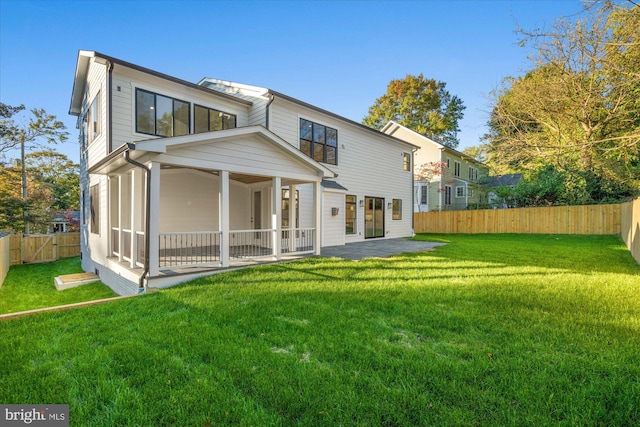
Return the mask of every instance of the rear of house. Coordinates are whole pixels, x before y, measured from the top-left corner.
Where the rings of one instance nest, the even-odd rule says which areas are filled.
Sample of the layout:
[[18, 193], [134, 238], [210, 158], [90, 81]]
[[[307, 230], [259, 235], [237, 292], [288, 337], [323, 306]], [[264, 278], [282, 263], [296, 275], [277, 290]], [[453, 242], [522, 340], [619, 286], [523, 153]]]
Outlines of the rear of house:
[[320, 248], [373, 238], [403, 237], [412, 235], [412, 174], [414, 145], [272, 90], [207, 78], [195, 84], [92, 51], [79, 51], [69, 114], [77, 115], [81, 148], [81, 222], [83, 269], [98, 273], [103, 281], [121, 294], [133, 294], [149, 286], [167, 286], [218, 270], [253, 262], [278, 260], [291, 256], [322, 253]]

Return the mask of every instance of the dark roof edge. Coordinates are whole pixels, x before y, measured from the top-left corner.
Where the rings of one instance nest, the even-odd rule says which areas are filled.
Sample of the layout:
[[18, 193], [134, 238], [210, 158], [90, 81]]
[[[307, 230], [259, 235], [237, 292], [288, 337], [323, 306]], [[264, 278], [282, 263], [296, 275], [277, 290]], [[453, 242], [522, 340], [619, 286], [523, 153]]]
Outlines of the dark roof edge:
[[106, 165], [110, 163], [115, 159], [118, 158], [126, 151], [135, 149], [135, 144], [125, 143], [117, 148], [108, 155], [92, 166], [88, 169], [89, 175], [100, 169]]
[[352, 120], [329, 111], [305, 102], [281, 93], [270, 89], [267, 91], [274, 96], [284, 99], [288, 101], [322, 113], [347, 123], [376, 134], [376, 135], [385, 137], [395, 142], [416, 148], [420, 147], [408, 142], [384, 133]]
[[101, 58], [118, 65], [122, 66], [167, 80], [195, 89], [231, 100], [244, 105], [251, 106], [254, 104], [250, 101], [243, 99], [218, 91], [213, 90], [197, 84], [175, 77], [162, 73], [125, 61], [94, 51], [93, 50], [94, 55]]

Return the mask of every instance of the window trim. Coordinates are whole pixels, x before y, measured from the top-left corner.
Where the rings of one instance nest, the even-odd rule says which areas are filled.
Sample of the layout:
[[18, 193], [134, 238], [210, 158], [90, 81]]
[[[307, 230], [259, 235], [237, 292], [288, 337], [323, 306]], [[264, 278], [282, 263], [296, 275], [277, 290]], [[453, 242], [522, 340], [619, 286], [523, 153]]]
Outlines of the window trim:
[[[338, 165], [338, 150], [339, 142], [338, 129], [334, 128], [334, 127], [299, 116], [298, 125], [298, 148], [302, 153], [315, 160], [319, 162], [336, 166]], [[315, 145], [320, 143], [314, 142], [315, 125], [322, 126], [325, 128], [323, 147], [323, 160], [321, 161], [315, 159], [314, 155]], [[312, 126], [310, 134], [312, 139], [303, 139], [301, 130], [302, 126], [302, 121], [310, 122]], [[331, 146], [327, 142], [327, 129], [335, 130], [335, 147]], [[327, 147], [331, 147], [335, 148], [335, 159], [333, 163], [328, 161], [327, 154]], [[308, 154], [301, 149], [301, 141], [304, 141], [310, 144], [310, 153]]]
[[[455, 197], [458, 198], [464, 198], [466, 194], [465, 190], [465, 186], [456, 186], [455, 189]], [[463, 191], [458, 191], [461, 190]], [[462, 194], [459, 194], [460, 193]]]
[[[345, 235], [357, 235], [357, 213], [358, 207], [357, 203], [358, 203], [356, 195], [345, 195]], [[347, 230], [347, 220], [353, 219], [353, 227], [352, 232], [349, 233]], [[349, 209], [347, 208], [350, 204], [353, 206], [353, 218], [349, 218]], [[353, 198], [353, 202], [348, 201], [351, 196]]]
[[458, 161], [454, 160], [454, 176], [459, 177], [460, 177], [461, 165], [462, 164]]
[[402, 220], [402, 199], [392, 199], [392, 220]]
[[406, 171], [410, 171], [411, 169], [411, 160], [410, 153], [404, 152], [403, 153], [403, 170]]
[[[192, 102], [187, 101], [160, 93], [138, 87], [135, 87], [133, 99], [133, 112], [135, 117], [134, 130], [135, 133], [143, 135], [148, 135], [160, 137], [169, 137], [182, 136], [192, 134], [192, 118], [191, 120]], [[145, 92], [154, 96], [154, 133], [145, 132], [139, 130], [138, 97], [138, 92]], [[172, 100], [172, 128], [174, 131], [174, 135], [161, 135], [157, 133], [157, 95]], [[187, 133], [183, 135], [175, 135], [175, 101], [177, 101], [188, 105], [187, 124]]]

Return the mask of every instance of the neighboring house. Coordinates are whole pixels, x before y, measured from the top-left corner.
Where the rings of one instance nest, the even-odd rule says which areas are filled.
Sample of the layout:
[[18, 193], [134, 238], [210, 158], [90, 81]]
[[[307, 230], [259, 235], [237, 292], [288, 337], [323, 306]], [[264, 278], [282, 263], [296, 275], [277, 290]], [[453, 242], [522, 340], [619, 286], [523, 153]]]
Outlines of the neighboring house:
[[48, 231], [53, 233], [77, 231], [77, 227], [80, 222], [80, 211], [56, 211], [53, 218], [52, 223]]
[[496, 192], [498, 188], [503, 187], [515, 188], [517, 185], [523, 178], [522, 174], [505, 174], [507, 175], [489, 176], [483, 178], [480, 183], [487, 195], [487, 201], [488, 205], [494, 208], [503, 208], [514, 207], [513, 204], [503, 198], [498, 196]]
[[417, 146], [269, 89], [207, 78], [195, 84], [92, 51], [79, 51], [69, 113], [78, 117], [81, 149], [81, 237], [83, 270], [94, 272], [119, 294], [132, 294], [148, 288], [168, 286], [226, 268], [262, 260], [278, 260], [293, 254], [320, 254], [323, 246], [341, 245], [370, 238], [394, 238], [412, 235], [413, 153]]
[[414, 185], [414, 212], [421, 212], [447, 210], [462, 210], [482, 202], [481, 193], [478, 189], [478, 181], [488, 174], [488, 168], [480, 162], [458, 151], [436, 142], [410, 129], [395, 122], [391, 121], [385, 125], [381, 131], [387, 134], [412, 143], [420, 147], [414, 156], [415, 170], [418, 171], [422, 165], [429, 164], [431, 169], [436, 169], [436, 173], [426, 179], [416, 178]]

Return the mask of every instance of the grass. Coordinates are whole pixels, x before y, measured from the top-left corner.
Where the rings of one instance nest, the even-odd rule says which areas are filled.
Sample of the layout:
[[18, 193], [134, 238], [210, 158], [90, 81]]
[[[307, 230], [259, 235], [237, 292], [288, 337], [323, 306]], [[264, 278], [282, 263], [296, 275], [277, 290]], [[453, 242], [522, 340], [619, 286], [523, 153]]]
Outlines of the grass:
[[297, 425], [301, 426], [330, 425], [488, 425], [538, 426], [553, 425], [640, 425], [640, 268], [616, 236], [420, 235], [420, 239], [450, 242], [437, 250], [358, 262], [317, 258], [226, 273], [200, 279], [183, 286], [103, 305], [0, 322], [0, 403], [70, 403], [71, 425]]
[[28, 264], [12, 266], [0, 290], [0, 314], [10, 313], [74, 303], [116, 296], [114, 292], [100, 281], [61, 291], [56, 290], [54, 283], [54, 278], [60, 275], [82, 272], [80, 258], [76, 257], [48, 263]]

